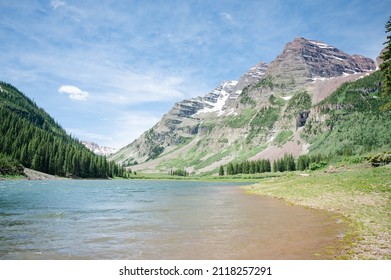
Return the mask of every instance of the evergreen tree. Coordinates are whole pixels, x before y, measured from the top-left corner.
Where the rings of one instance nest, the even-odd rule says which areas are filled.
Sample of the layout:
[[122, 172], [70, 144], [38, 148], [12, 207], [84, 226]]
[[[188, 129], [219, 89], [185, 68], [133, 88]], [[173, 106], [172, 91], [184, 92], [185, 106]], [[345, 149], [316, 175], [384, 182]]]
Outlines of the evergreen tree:
[[235, 174], [242, 174], [243, 172], [243, 163], [237, 163], [237, 173]]
[[295, 167], [296, 167], [294, 159], [292, 155], [290, 154], [286, 155], [284, 155], [283, 161], [285, 166], [285, 170], [288, 171], [295, 171]]
[[249, 174], [255, 174], [255, 162], [254, 161], [250, 161], [249, 166]]
[[299, 156], [297, 160], [297, 170], [303, 171], [307, 169], [309, 165], [308, 164], [308, 157], [304, 155], [300, 156]]
[[245, 174], [249, 174], [249, 163], [248, 161], [244, 161], [242, 164], [242, 173]]
[[272, 167], [272, 171], [274, 172], [278, 172], [278, 168], [277, 161], [278, 160], [273, 161]]
[[262, 162], [261, 160], [257, 160], [256, 162], [255, 160], [255, 173], [262, 173]]
[[228, 164], [227, 169], [227, 175], [234, 175], [234, 170], [232, 162]]
[[262, 173], [267, 172], [271, 172], [271, 165], [270, 160], [266, 159], [268, 160], [263, 159], [262, 161], [261, 159], [260, 165], [260, 169], [261, 167], [260, 172]]
[[224, 176], [225, 175], [224, 168], [221, 164], [219, 170], [219, 176]]
[[384, 44], [386, 45], [386, 48], [381, 57], [383, 61], [381, 65], [380, 64], [380, 68], [383, 73], [382, 95], [382, 97], [386, 100], [386, 104], [381, 108], [385, 111], [390, 111], [391, 109], [391, 15], [385, 26], [386, 29], [386, 33], [390, 33], [387, 36], [387, 40]]
[[279, 159], [277, 161], [277, 168], [279, 172], [285, 172], [286, 170], [286, 166], [285, 162], [283, 158]]
[[234, 175], [238, 174], [238, 168], [239, 170], [238, 165], [237, 161], [234, 165], [233, 163], [233, 171]]

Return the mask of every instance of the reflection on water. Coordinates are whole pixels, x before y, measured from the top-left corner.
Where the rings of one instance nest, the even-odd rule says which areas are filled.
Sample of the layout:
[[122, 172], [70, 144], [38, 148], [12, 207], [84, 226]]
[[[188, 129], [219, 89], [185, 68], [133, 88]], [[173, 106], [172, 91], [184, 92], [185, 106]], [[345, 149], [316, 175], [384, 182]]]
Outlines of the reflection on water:
[[333, 245], [343, 233], [344, 225], [326, 213], [286, 205], [280, 201], [253, 195], [245, 195], [234, 183], [217, 183], [170, 181], [81, 181], [65, 180], [61, 181], [0, 181], [0, 259], [302, 259], [329, 258], [324, 253], [324, 248]]

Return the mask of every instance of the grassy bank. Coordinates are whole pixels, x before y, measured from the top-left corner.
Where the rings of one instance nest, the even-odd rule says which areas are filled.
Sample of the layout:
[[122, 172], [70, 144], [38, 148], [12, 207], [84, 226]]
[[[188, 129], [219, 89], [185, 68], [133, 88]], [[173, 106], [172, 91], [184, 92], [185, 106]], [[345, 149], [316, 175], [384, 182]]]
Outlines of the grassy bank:
[[366, 165], [359, 165], [347, 166], [343, 165], [329, 168], [327, 170], [310, 172], [292, 172], [273, 178], [266, 178], [254, 186], [246, 187], [248, 192], [283, 199], [290, 203], [310, 208], [326, 210], [344, 216], [350, 227], [344, 241], [344, 247], [338, 258], [357, 259], [391, 259], [391, 166], [374, 168]]

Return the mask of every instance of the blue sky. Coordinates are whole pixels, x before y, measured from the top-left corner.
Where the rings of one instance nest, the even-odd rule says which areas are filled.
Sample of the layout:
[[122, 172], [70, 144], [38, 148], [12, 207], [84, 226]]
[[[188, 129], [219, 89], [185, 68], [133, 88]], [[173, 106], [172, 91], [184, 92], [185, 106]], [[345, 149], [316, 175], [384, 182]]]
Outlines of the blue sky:
[[238, 79], [240, 75], [260, 61], [271, 62], [283, 49], [286, 43], [300, 36], [325, 42], [351, 54], [361, 54], [375, 59], [383, 47], [386, 36], [384, 26], [390, 16], [391, 1], [316, 1], [248, 0], [244, 1], [200, 0], [189, 1], [183, 0], [20, 0], [16, 1], [0, 0], [0, 80], [13, 84], [54, 117], [68, 132], [82, 140], [94, 141], [102, 145], [120, 148], [131, 142], [143, 132], [152, 127], [177, 101], [206, 94], [225, 80]]

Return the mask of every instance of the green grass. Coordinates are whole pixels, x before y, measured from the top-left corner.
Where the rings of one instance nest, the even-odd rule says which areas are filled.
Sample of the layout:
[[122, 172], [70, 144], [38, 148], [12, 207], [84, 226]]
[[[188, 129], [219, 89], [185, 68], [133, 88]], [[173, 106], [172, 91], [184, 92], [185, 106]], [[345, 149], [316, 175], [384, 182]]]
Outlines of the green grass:
[[278, 145], [281, 146], [288, 142], [292, 137], [293, 136], [293, 132], [290, 130], [284, 130], [280, 132], [279, 132], [277, 136], [275, 138], [273, 142]]
[[22, 175], [8, 175], [0, 174], [0, 180], [13, 180], [26, 179], [26, 176]]
[[[137, 173], [137, 175], [132, 174], [128, 179], [141, 180], [177, 180], [200, 181], [206, 181], [237, 182], [250, 182], [254, 183], [259, 182], [260, 179], [270, 177], [275, 177], [279, 175], [271, 173], [265, 174], [267, 173], [261, 174], [242, 174], [226, 176], [205, 175], [201, 175], [179, 176], [175, 176], [164, 173]], [[120, 180], [125, 180], [122, 178], [114, 178]]]
[[316, 171], [303, 174], [299, 172], [283, 173], [280, 177], [266, 178], [254, 187], [247, 187], [249, 192], [283, 199], [290, 203], [310, 208], [326, 210], [344, 216], [350, 227], [344, 239], [344, 249], [339, 252], [337, 258], [358, 259], [391, 259], [391, 170], [390, 166], [374, 168], [366, 165], [343, 165], [330, 169], [332, 173], [321, 171]]
[[224, 118], [224, 124], [232, 128], [241, 128], [249, 124], [249, 123], [256, 112], [255, 110], [251, 109], [245, 109], [241, 114], [236, 116], [232, 115]]

